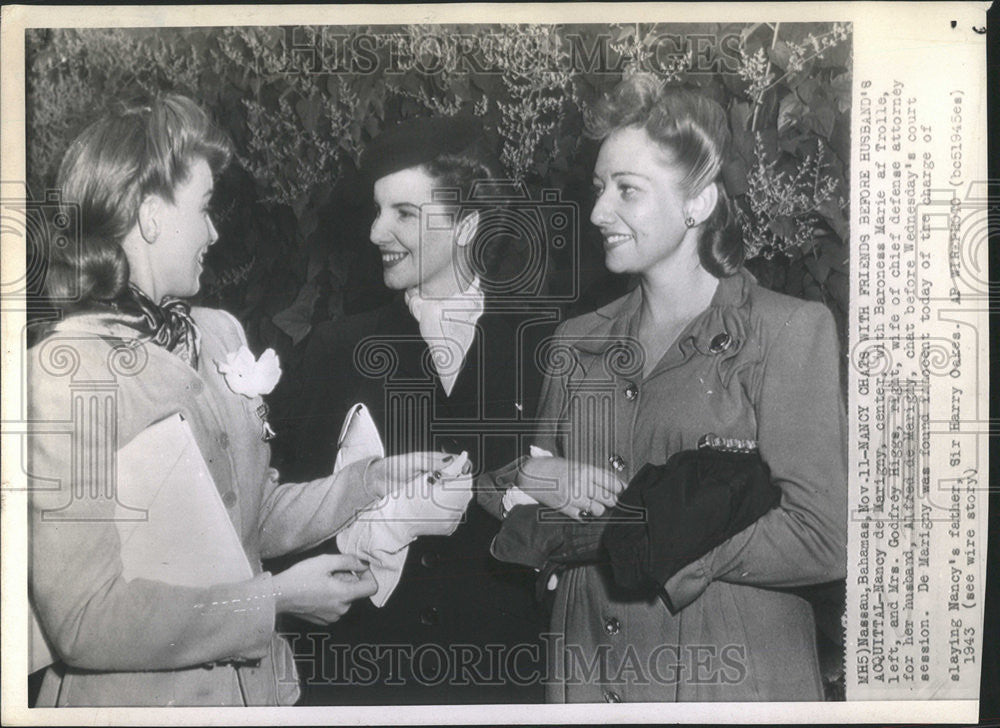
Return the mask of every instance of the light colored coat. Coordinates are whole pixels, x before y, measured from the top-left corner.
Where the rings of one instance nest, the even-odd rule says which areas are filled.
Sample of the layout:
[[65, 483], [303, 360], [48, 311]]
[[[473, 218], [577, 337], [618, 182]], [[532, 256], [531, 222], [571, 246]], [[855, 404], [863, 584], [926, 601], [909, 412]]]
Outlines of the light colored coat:
[[[642, 292], [638, 289], [595, 312], [565, 322], [558, 331], [538, 417], [544, 422], [535, 444], [559, 455], [607, 467], [611, 458], [621, 466], [619, 477], [626, 482], [646, 463], [662, 464], [675, 452], [696, 447], [704, 434], [756, 441], [782, 495], [780, 506], [673, 576], [664, 587], [675, 614], [660, 600], [627, 595], [614, 585], [607, 566], [583, 566], [562, 573], [558, 584], [551, 627], [549, 702], [747, 700], [822, 700], [812, 609], [806, 600], [782, 589], [843, 578], [846, 570], [846, 425], [838, 373], [839, 351], [832, 316], [824, 306], [774, 293], [760, 287], [747, 272], [721, 280], [710, 307], [690, 324], [645, 379], [634, 330]], [[732, 342], [723, 349], [726, 333]]]
[[[288, 646], [275, 632], [275, 597], [271, 576], [261, 570], [261, 559], [316, 545], [344, 526], [358, 510], [374, 500], [362, 480], [367, 460], [345, 468], [336, 476], [302, 484], [278, 484], [257, 410], [263, 400], [232, 393], [214, 364], [247, 342], [240, 323], [222, 311], [196, 308], [191, 312], [202, 334], [199, 371], [153, 343], [129, 348], [121, 342], [135, 336], [130, 329], [114, 325], [98, 330], [75, 330], [71, 320], [28, 352], [29, 411], [36, 429], [29, 443], [31, 485], [30, 534], [30, 590], [41, 626], [62, 660], [45, 673], [38, 706], [272, 705], [293, 703], [298, 697], [298, 682]], [[112, 519], [115, 493], [97, 492], [97, 470], [109, 455], [151, 424], [179, 411], [190, 425], [255, 574], [251, 581], [207, 588], [180, 587], [146, 579], [123, 580], [118, 533]]]

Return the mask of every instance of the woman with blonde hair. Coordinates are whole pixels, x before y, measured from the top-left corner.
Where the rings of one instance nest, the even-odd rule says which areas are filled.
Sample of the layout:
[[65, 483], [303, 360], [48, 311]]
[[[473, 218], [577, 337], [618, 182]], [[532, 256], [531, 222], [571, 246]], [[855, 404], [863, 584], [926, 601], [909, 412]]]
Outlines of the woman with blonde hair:
[[[583, 528], [603, 528], [601, 558], [566, 560], [545, 572], [554, 594], [548, 699], [553, 702], [822, 700], [812, 606], [790, 588], [844, 578], [846, 548], [846, 427], [838, 374], [838, 344], [832, 316], [824, 306], [765, 290], [744, 267], [739, 230], [721, 176], [729, 139], [725, 112], [717, 103], [694, 92], [665, 86], [652, 76], [630, 76], [590, 111], [587, 131], [601, 143], [593, 178], [596, 198], [590, 219], [602, 233], [607, 269], [636, 278], [634, 291], [596, 311], [564, 322], [557, 331], [540, 410], [535, 455], [524, 463], [515, 481], [519, 490], [581, 522], [558, 545], [566, 553]], [[522, 496], [514, 500], [493, 552], [540, 549], [553, 532], [542, 525]]]
[[[196, 294], [205, 254], [217, 238], [210, 208], [214, 179], [230, 159], [230, 143], [191, 99], [170, 95], [106, 115], [86, 129], [69, 147], [58, 176], [64, 202], [78, 207], [81, 237], [62, 249], [54, 248], [46, 283], [50, 299], [64, 304], [64, 315], [28, 353], [29, 412], [36, 423], [73, 423], [69, 432], [40, 427], [29, 439], [30, 473], [35, 482], [30, 499], [30, 596], [55, 660], [44, 676], [37, 706], [270, 705], [294, 703], [299, 691], [289, 648], [274, 630], [276, 613], [292, 613], [321, 624], [338, 620], [355, 600], [374, 594], [377, 587], [365, 564], [353, 556], [325, 555], [306, 560], [276, 576], [262, 570], [261, 559], [310, 547], [342, 529], [359, 512], [419, 471], [400, 460], [365, 458], [313, 482], [281, 484], [269, 464], [269, 432], [262, 400], [281, 374], [273, 353], [254, 360], [241, 324], [225, 311], [190, 307], [182, 298]], [[116, 521], [122, 516], [114, 482], [116, 452], [177, 413], [189, 427], [230, 524], [251, 576], [231, 583], [183, 585], [124, 571], [123, 540]], [[162, 444], [154, 441], [138, 454], [140, 478], [165, 479], [171, 474], [157, 469]], [[432, 470], [443, 466], [445, 456], [428, 454], [419, 460]]]

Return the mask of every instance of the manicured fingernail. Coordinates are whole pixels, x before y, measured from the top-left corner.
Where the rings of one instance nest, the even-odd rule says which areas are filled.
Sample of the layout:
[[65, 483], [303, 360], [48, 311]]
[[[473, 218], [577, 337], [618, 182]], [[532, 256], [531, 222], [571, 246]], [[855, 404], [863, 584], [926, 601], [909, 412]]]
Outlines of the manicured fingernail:
[[449, 463], [454, 460], [454, 456], [449, 454], [443, 460], [443, 462], [448, 463]]
[[470, 473], [472, 469], [472, 465], [470, 462], [466, 462], [464, 466], [462, 468], [462, 475], [466, 475]]

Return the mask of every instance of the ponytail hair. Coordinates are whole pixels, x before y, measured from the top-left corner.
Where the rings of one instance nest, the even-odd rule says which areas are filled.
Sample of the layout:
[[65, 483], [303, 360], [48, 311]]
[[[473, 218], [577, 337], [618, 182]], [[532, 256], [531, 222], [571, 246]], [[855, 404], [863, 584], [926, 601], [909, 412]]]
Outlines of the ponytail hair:
[[698, 244], [699, 259], [704, 268], [718, 278], [734, 275], [743, 263], [744, 255], [743, 242], [733, 203], [722, 181], [722, 167], [729, 150], [731, 137], [724, 109], [716, 102], [700, 94], [680, 88], [666, 86], [654, 74], [634, 74], [625, 77], [613, 90], [590, 108], [586, 116], [586, 134], [598, 140], [605, 140], [612, 132], [625, 127], [640, 127], [668, 153], [673, 162], [686, 172], [681, 183], [689, 196], [696, 195], [713, 183], [718, 191], [718, 201], [709, 217], [702, 222]]
[[137, 222], [139, 207], [148, 194], [156, 194], [173, 203], [175, 189], [189, 178], [192, 165], [199, 159], [205, 159], [215, 176], [227, 165], [231, 155], [231, 145], [224, 133], [213, 125], [206, 113], [188, 97], [173, 94], [155, 98], [143, 105], [123, 105], [87, 127], [71, 144], [60, 165], [57, 184], [61, 191], [63, 204], [78, 207], [81, 237], [75, 244], [52, 249], [46, 279], [46, 292], [53, 300], [72, 300], [72, 307], [82, 308], [115, 300], [126, 291], [129, 280], [129, 265], [120, 243]]

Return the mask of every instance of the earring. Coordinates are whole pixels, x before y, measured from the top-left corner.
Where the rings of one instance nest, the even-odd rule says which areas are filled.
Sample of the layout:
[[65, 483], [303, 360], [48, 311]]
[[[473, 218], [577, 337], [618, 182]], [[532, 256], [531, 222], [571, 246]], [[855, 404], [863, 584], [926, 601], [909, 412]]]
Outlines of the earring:
[[696, 222], [694, 218], [689, 216], [685, 220], [685, 224], [688, 228], [692, 228], [696, 226]]

